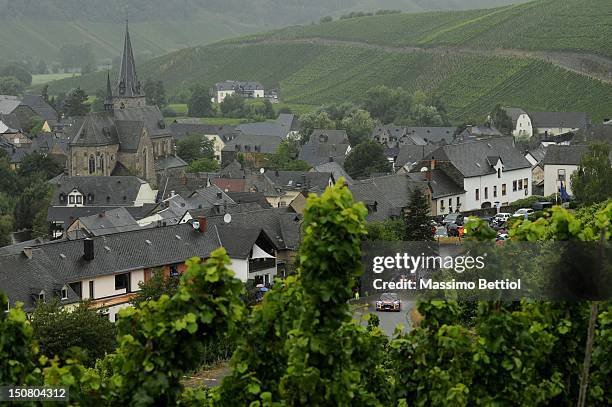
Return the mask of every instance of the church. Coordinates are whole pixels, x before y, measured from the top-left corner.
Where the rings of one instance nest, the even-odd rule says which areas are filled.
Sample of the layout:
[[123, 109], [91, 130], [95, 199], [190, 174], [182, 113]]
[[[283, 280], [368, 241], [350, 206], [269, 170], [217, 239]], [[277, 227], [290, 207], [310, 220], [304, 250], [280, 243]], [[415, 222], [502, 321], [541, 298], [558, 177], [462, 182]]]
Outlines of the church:
[[92, 113], [87, 115], [69, 145], [68, 172], [70, 176], [93, 176], [134, 175], [156, 186], [156, 172], [182, 168], [187, 164], [174, 155], [173, 139], [158, 107], [147, 105], [141, 83], [138, 79], [128, 26], [126, 22], [126, 32], [118, 82], [114, 94], [109, 74], [107, 74], [106, 93], [104, 104], [104, 111]]

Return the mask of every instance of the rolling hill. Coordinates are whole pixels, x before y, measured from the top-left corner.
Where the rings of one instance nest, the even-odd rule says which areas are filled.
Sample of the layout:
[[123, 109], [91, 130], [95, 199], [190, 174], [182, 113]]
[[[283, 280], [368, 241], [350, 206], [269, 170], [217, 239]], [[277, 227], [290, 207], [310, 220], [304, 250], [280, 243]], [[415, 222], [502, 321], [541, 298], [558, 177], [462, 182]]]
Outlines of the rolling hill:
[[481, 7], [492, 7], [523, 0], [282, 0], [133, 0], [111, 1], [83, 0], [0, 0], [0, 55], [6, 60], [43, 59], [49, 62], [58, 60], [59, 49], [65, 44], [91, 43], [95, 54], [100, 59], [116, 58], [120, 50], [123, 22], [128, 14], [132, 25], [134, 46], [144, 55], [160, 55], [186, 47], [210, 43], [218, 40], [295, 24], [307, 24], [318, 20], [325, 15], [337, 16], [352, 10], [400, 9], [405, 11], [446, 10]]
[[[570, 14], [581, 15], [585, 3], [581, 0], [542, 0], [518, 6], [512, 6], [491, 10], [390, 15], [359, 18], [305, 27], [295, 27], [183, 50], [149, 61], [138, 68], [141, 77], [163, 80], [169, 94], [185, 90], [196, 83], [212, 86], [215, 82], [226, 79], [258, 80], [268, 87], [280, 89], [282, 101], [294, 103], [321, 104], [348, 100], [359, 101], [370, 87], [377, 85], [400, 86], [410, 90], [420, 89], [441, 95], [455, 121], [485, 115], [494, 104], [518, 105], [530, 110], [585, 110], [597, 121], [612, 114], [612, 82], [605, 77], [605, 68], [610, 72], [605, 50], [591, 40], [612, 26], [612, 13], [597, 24], [585, 25], [580, 32], [582, 40], [574, 39], [563, 48], [552, 36], [547, 43], [536, 36], [528, 43], [517, 40], [510, 49], [495, 45], [492, 41], [500, 24], [516, 25], [522, 22], [528, 27], [529, 18], [535, 13], [542, 26], [572, 26]], [[50, 92], [64, 91], [78, 85], [92, 92], [104, 85], [104, 73], [50, 83]], [[602, 65], [592, 69], [573, 65], [582, 61], [599, 61]], [[607, 0], [592, 0], [591, 4], [604, 12], [609, 6]], [[612, 33], [600, 39], [603, 45], [612, 38]], [[461, 33], [471, 33], [468, 40], [459, 40]], [[493, 19], [498, 23], [488, 25], [486, 31], [482, 26]], [[560, 7], [568, 3], [573, 3], [576, 9]], [[455, 38], [455, 46], [448, 43], [450, 38]], [[524, 36], [525, 30], [512, 35]], [[483, 31], [473, 35], [478, 26]], [[561, 15], [568, 15], [566, 22]]]

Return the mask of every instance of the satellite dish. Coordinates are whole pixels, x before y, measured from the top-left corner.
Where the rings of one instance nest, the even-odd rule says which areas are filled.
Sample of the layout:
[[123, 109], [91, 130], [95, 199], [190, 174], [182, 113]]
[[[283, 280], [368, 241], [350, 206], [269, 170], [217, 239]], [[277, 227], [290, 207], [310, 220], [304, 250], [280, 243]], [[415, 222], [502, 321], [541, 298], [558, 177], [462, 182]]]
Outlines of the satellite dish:
[[428, 170], [428, 168], [426, 167], [422, 167], [420, 170], [420, 172], [427, 172]]
[[260, 168], [259, 172], [261, 173], [259, 174], [264, 174], [265, 170], [263, 167], [261, 168]]
[[227, 213], [225, 214], [223, 219], [226, 224], [229, 224], [230, 223], [232, 219], [231, 214]]
[[194, 230], [199, 230], [200, 228], [200, 222], [197, 220], [193, 220], [192, 219], [191, 224]]

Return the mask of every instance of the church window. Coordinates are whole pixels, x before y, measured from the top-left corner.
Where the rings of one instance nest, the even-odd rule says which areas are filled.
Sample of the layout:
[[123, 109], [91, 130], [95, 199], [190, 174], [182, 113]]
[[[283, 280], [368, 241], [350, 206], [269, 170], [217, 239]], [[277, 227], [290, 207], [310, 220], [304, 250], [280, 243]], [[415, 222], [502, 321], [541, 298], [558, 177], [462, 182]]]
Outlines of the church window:
[[88, 162], [88, 168], [89, 174], [91, 174], [95, 173], [95, 157], [92, 155], [90, 155]]

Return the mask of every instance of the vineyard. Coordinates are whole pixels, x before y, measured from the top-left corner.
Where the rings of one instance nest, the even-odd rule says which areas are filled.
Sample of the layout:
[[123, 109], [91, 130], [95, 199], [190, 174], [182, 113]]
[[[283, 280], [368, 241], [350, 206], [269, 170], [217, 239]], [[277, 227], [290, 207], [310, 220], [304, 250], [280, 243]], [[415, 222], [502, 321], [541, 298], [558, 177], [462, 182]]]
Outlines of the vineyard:
[[357, 18], [316, 25], [294, 27], [230, 41], [234, 42], [312, 38], [321, 38], [350, 41], [355, 41], [394, 46], [420, 46], [424, 47], [447, 46], [459, 46], [473, 48], [495, 49], [499, 48], [588, 52], [612, 57], [612, 3], [608, 0], [537, 0], [532, 2], [493, 9], [452, 12], [431, 12], [415, 14], [399, 14]]

